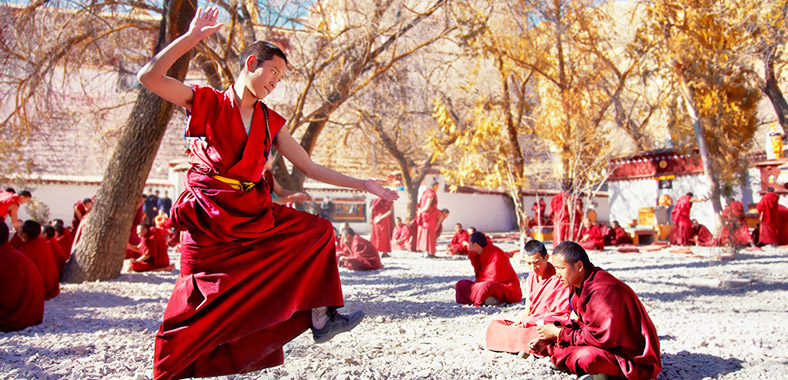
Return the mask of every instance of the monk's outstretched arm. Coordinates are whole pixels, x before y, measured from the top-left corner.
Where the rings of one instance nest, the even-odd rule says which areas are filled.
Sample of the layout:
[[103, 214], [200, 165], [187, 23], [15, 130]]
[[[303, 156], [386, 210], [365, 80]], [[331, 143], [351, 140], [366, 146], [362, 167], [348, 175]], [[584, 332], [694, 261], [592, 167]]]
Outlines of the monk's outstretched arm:
[[143, 86], [171, 103], [182, 106], [190, 111], [194, 95], [191, 87], [174, 78], [167, 76], [167, 72], [173, 64], [201, 41], [219, 30], [223, 24], [217, 22], [218, 14], [218, 8], [208, 8], [204, 10], [200, 7], [191, 23], [188, 31], [183, 35], [177, 38], [157, 54], [141, 68], [137, 75], [138, 79]]
[[274, 142], [275, 148], [280, 152], [308, 177], [319, 181], [337, 186], [361, 190], [369, 192], [387, 200], [396, 200], [399, 196], [395, 191], [382, 187], [377, 181], [372, 179], [362, 180], [342, 174], [333, 170], [317, 164], [313, 162], [301, 145], [297, 143], [286, 128], [282, 128], [277, 134]]

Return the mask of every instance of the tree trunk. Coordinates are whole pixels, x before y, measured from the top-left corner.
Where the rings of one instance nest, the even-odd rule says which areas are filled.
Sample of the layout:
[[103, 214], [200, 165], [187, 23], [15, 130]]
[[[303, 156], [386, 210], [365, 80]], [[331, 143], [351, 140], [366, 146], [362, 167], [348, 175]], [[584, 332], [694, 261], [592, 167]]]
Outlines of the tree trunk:
[[768, 60], [764, 62], [765, 72], [765, 84], [761, 89], [770, 100], [772, 104], [781, 126], [785, 129], [788, 125], [788, 105], [778, 85], [774, 70], [774, 64], [773, 60]]
[[[129, 233], [138, 202], [173, 110], [173, 105], [147, 90], [141, 90], [105, 171], [101, 186], [98, 190], [95, 205], [89, 217], [82, 236], [72, 253], [72, 257], [65, 266], [62, 281], [75, 283], [98, 280], [106, 280], [118, 277], [122, 268]], [[156, 53], [164, 48], [169, 41], [186, 32], [196, 10], [194, 3], [182, 0], [171, 0], [165, 7], [165, 15], [162, 19], [156, 49]], [[190, 58], [189, 53], [179, 59], [167, 74], [182, 81], [185, 77]]]
[[675, 71], [679, 80], [679, 84], [685, 103], [686, 108], [692, 122], [697, 141], [704, 171], [704, 176], [710, 187], [710, 197], [715, 217], [715, 224], [713, 232], [716, 236], [722, 227], [721, 213], [720, 190], [719, 185], [715, 178], [709, 153], [701, 122], [695, 106], [693, 90], [689, 87], [682, 71], [680, 67], [676, 67]]

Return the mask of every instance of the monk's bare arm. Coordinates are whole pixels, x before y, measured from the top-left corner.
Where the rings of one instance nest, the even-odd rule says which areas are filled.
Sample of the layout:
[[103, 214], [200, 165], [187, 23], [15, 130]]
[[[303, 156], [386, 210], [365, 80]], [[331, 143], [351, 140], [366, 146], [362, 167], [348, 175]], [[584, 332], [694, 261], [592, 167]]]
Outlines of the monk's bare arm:
[[394, 200], [398, 198], [398, 194], [390, 189], [383, 188], [377, 181], [370, 179], [366, 180], [362, 180], [345, 175], [333, 170], [317, 164], [313, 162], [301, 145], [297, 143], [287, 130], [283, 128], [277, 134], [274, 144], [278, 151], [280, 152], [308, 177], [312, 178], [319, 181], [337, 186], [367, 191], [380, 197], [387, 200]]
[[220, 29], [222, 24], [216, 22], [218, 15], [218, 8], [208, 8], [204, 11], [199, 7], [187, 33], [177, 38], [157, 54], [138, 71], [137, 77], [141, 84], [151, 91], [170, 102], [190, 110], [193, 97], [193, 92], [191, 87], [174, 78], [167, 76], [167, 72], [177, 59], [184, 55], [202, 40], [208, 37]]
[[291, 202], [299, 202], [311, 201], [312, 199], [310, 195], [304, 192], [300, 192], [282, 188], [278, 182], [274, 177], [273, 181], [274, 193], [281, 197], [273, 202], [280, 204], [285, 204]]
[[8, 209], [8, 213], [10, 217], [11, 221], [13, 227], [18, 230], [21, 226], [23, 223], [22, 221], [18, 219], [18, 212], [19, 206], [15, 204], [12, 204]]

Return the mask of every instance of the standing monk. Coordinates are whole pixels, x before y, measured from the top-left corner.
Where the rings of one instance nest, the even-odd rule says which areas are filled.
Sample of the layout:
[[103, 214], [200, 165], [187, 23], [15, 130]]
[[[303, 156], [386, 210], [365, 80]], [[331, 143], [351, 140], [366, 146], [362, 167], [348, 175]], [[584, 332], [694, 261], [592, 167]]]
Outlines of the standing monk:
[[746, 220], [746, 215], [741, 202], [736, 201], [732, 198], [728, 198], [726, 206], [722, 213], [724, 225], [721, 231], [718, 240], [719, 245], [728, 245], [735, 246], [750, 245], [753, 243]]
[[[576, 194], [570, 193], [571, 187], [571, 181], [566, 180], [562, 185], [562, 191], [558, 193], [552, 198], [550, 216], [553, 222], [554, 228], [553, 242], [555, 246], [560, 242], [566, 240], [571, 240], [574, 232], [572, 227], [579, 224], [582, 217], [582, 204]], [[576, 217], [580, 214], [580, 218]]]
[[396, 225], [393, 232], [392, 241], [391, 243], [394, 250], [410, 250], [411, 234], [411, 230], [409, 225], [402, 222], [401, 217], [396, 217], [395, 221]]
[[553, 251], [552, 260], [559, 278], [564, 286], [571, 288], [570, 303], [572, 311], [577, 315], [576, 319], [566, 319], [559, 323], [539, 327], [540, 337], [529, 344], [531, 351], [550, 355], [552, 363], [561, 369], [576, 374], [601, 374], [633, 380], [640, 379], [655, 379], [662, 368], [657, 332], [644, 307], [633, 290], [621, 281], [591, 263], [585, 250], [575, 242], [562, 242]]
[[464, 279], [455, 284], [456, 302], [463, 304], [470, 304], [475, 306], [488, 305], [495, 305], [507, 303], [516, 303], [521, 301], [522, 295], [519, 279], [510, 262], [506, 253], [488, 241], [485, 235], [481, 232], [474, 232], [469, 239], [470, 246], [468, 252], [469, 259], [474, 269], [475, 281]]
[[352, 270], [362, 271], [379, 269], [383, 268], [380, 256], [374, 245], [370, 242], [356, 234], [352, 228], [348, 227], [342, 230], [342, 238], [344, 248], [342, 253], [338, 254], [339, 265]]
[[555, 268], [548, 260], [548, 253], [543, 243], [537, 240], [531, 240], [525, 244], [523, 249], [530, 272], [526, 282], [526, 312], [515, 322], [507, 320], [496, 320], [491, 323], [487, 331], [486, 345], [488, 350], [515, 353], [523, 352], [530, 353], [529, 342], [538, 337], [537, 326], [564, 320], [570, 314], [569, 297], [570, 289], [562, 285], [556, 274]]
[[44, 287], [42, 278], [35, 264], [23, 253], [8, 245], [9, 231], [8, 226], [4, 223], [0, 223], [0, 289], [4, 289], [0, 294], [0, 331], [6, 332], [15, 331], [42, 323], [44, 309]]
[[447, 247], [447, 253], [451, 255], [468, 255], [468, 246], [469, 234], [463, 229], [462, 224], [458, 223], [455, 226], [455, 233]]
[[89, 214], [92, 209], [93, 204], [93, 200], [90, 198], [85, 198], [82, 200], [78, 201], [74, 204], [73, 211], [72, 226], [72, 230], [76, 231], [76, 230], [83, 219]]
[[760, 215], [759, 243], [775, 246], [779, 245], [780, 230], [782, 223], [780, 216], [778, 204], [779, 200], [778, 195], [774, 192], [774, 188], [769, 187], [756, 207]]
[[235, 82], [225, 92], [196, 85], [190, 87], [166, 74], [174, 62], [223, 26], [217, 20], [219, 10], [198, 8], [189, 30], [158, 53], [137, 73], [140, 83], [166, 100], [183, 107], [190, 113], [186, 133], [187, 137], [202, 137], [191, 142], [191, 167], [185, 177], [185, 189], [173, 205], [171, 219], [176, 229], [185, 230], [181, 246], [181, 270], [156, 338], [154, 353], [154, 379], [216, 376], [253, 371], [283, 364], [283, 346], [310, 327], [316, 344], [327, 341], [337, 334], [352, 329], [364, 318], [361, 310], [345, 316], [335, 311], [344, 305], [336, 259], [333, 227], [326, 219], [272, 203], [269, 187], [261, 180], [268, 153], [272, 146], [308, 177], [337, 186], [368, 191], [388, 200], [397, 199], [397, 193], [383, 188], [375, 179], [363, 181], [315, 164], [285, 126], [285, 119], [260, 101], [274, 90], [287, 69], [286, 56], [276, 45], [261, 41], [250, 43], [240, 55], [240, 71]]
[[391, 251], [391, 244], [393, 225], [393, 202], [380, 198], [376, 198], [372, 203], [370, 217], [372, 221], [372, 228], [370, 241], [375, 247], [377, 251], [385, 255]]
[[692, 222], [690, 216], [690, 214], [692, 203], [698, 202], [702, 202], [705, 200], [693, 199], [693, 192], [688, 192], [683, 196], [678, 198], [672, 211], [671, 216], [675, 224], [670, 233], [670, 240], [671, 244], [682, 245], [693, 245], [693, 237]]
[[436, 254], [436, 249], [438, 222], [441, 212], [437, 206], [437, 196], [436, 192], [438, 188], [439, 184], [436, 180], [431, 186], [425, 190], [420, 199], [418, 206], [416, 219], [418, 228], [416, 242], [416, 251], [423, 252], [427, 252], [428, 256], [432, 257]]
[[32, 198], [32, 194], [29, 191], [25, 190], [17, 194], [10, 191], [4, 191], [0, 192], [0, 215], [4, 223], [6, 215], [10, 216], [11, 223], [14, 228], [19, 229], [22, 224], [22, 220], [19, 220], [18, 214], [20, 206], [28, 202]]

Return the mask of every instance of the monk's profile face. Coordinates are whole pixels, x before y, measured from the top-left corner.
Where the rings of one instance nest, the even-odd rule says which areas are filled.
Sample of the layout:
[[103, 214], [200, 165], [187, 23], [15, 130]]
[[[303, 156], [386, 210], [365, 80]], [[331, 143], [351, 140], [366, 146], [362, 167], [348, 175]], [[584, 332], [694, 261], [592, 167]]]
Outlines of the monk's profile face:
[[578, 262], [573, 264], [569, 263], [565, 260], [564, 255], [558, 254], [553, 254], [552, 261], [556, 271], [556, 275], [565, 287], [579, 287], [582, 283], [584, 279], [582, 262]]
[[396, 226], [398, 226], [398, 227], [402, 225], [402, 220], [400, 218], [396, 218]]
[[138, 237], [143, 238], [147, 235], [148, 231], [148, 229], [141, 225], [138, 225], [136, 230]]
[[86, 202], [88, 203], [84, 203], [85, 208], [87, 211], [91, 211], [93, 206], [93, 202]]
[[540, 252], [535, 254], [526, 256], [525, 261], [530, 271], [538, 276], [542, 277], [546, 271], [548, 266], [547, 256], [542, 256]]
[[460, 225], [455, 225], [455, 232], [458, 233], [462, 231], [462, 226]]

